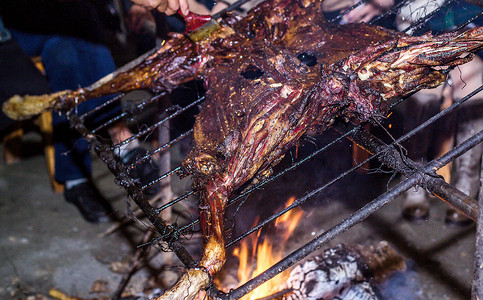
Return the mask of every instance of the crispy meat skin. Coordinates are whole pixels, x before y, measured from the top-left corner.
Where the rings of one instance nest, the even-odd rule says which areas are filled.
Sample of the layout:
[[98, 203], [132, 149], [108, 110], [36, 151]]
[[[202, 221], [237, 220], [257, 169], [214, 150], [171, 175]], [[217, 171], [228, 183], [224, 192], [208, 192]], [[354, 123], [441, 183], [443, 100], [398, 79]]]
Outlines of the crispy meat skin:
[[[203, 258], [200, 263], [212, 275], [220, 269], [224, 262], [223, 215], [229, 195], [253, 178], [267, 176], [271, 169], [307, 130], [324, 131], [337, 116], [362, 120], [381, 117], [387, 113], [386, 99], [406, 95], [418, 89], [437, 86], [445, 80], [445, 74], [430, 67], [441, 65], [453, 65], [465, 62], [469, 58], [460, 58], [461, 54], [481, 47], [481, 29], [459, 36], [455, 34], [438, 37], [428, 35], [416, 38], [380, 28], [358, 24], [342, 26], [327, 23], [321, 18], [318, 3], [312, 3], [306, 7], [295, 1], [273, 1], [264, 3], [253, 10], [248, 17], [235, 25], [235, 31], [241, 35], [223, 41], [229, 47], [236, 46], [236, 50], [218, 52], [205, 67], [204, 77], [207, 87], [207, 99], [194, 127], [195, 146], [183, 163], [183, 171], [193, 177], [196, 187], [202, 195], [200, 215], [206, 244]], [[317, 64], [305, 65], [300, 58], [302, 53], [315, 57]]]
[[[265, 176], [269, 173], [270, 167], [279, 161], [287, 150], [310, 128], [324, 129], [333, 119], [346, 101], [341, 97], [319, 97], [325, 92], [318, 87], [323, 69], [353, 52], [384, 41], [394, 39], [396, 33], [363, 25], [353, 25], [341, 28], [326, 23], [321, 17], [318, 5], [304, 7], [293, 1], [277, 1], [258, 6], [247, 18], [235, 24], [235, 34], [228, 39], [213, 41], [217, 52], [205, 67], [204, 77], [207, 88], [207, 99], [201, 112], [197, 117], [194, 130], [195, 146], [183, 163], [183, 172], [194, 177], [195, 187], [201, 193], [200, 217], [205, 240], [204, 254], [199, 264], [212, 275], [220, 270], [225, 260], [225, 247], [223, 233], [223, 223], [224, 211], [230, 194], [256, 175]], [[299, 60], [300, 55], [315, 57], [317, 63], [306, 65]], [[331, 93], [342, 88], [332, 85], [339, 84], [328, 79], [329, 83], [322, 88], [329, 88]], [[353, 34], [368, 37], [354, 42]]]
[[[223, 213], [231, 193], [255, 177], [269, 175], [271, 169], [308, 129], [322, 131], [339, 115], [362, 120], [380, 117], [387, 112], [386, 99], [403, 96], [422, 88], [437, 86], [445, 80], [445, 75], [431, 67], [456, 65], [467, 61], [471, 57], [459, 58], [464, 53], [482, 47], [482, 28], [459, 36], [455, 34], [438, 37], [429, 35], [419, 38], [414, 38], [380, 28], [357, 24], [343, 27], [327, 23], [320, 17], [318, 2], [305, 7], [294, 1], [270, 1], [258, 6], [247, 18], [235, 24], [235, 31], [242, 36], [222, 41], [230, 51], [218, 52], [205, 68], [204, 76], [207, 87], [207, 99], [201, 112], [197, 117], [194, 129], [195, 145], [183, 164], [183, 171], [194, 177], [194, 182], [201, 195], [200, 213], [205, 242], [203, 256], [199, 264], [211, 275], [220, 270], [225, 260], [225, 247], [223, 235]], [[316, 57], [317, 64], [305, 64], [299, 59], [303, 53]]]
[[164, 299], [187, 299], [209, 285], [209, 276], [220, 270], [225, 260], [225, 247], [223, 233], [223, 215], [228, 199], [233, 192], [252, 179], [269, 175], [271, 169], [307, 130], [323, 131], [337, 116], [366, 120], [386, 115], [386, 100], [406, 95], [419, 89], [437, 86], [445, 80], [445, 74], [433, 67], [458, 65], [470, 60], [472, 56], [465, 54], [482, 48], [483, 28], [476, 28], [464, 33], [454, 33], [438, 36], [426, 35], [415, 38], [378, 27], [359, 24], [341, 26], [328, 23], [321, 17], [320, 2], [299, 0], [270, 0], [259, 5], [241, 20], [227, 15], [221, 30], [196, 45], [178, 34], [142, 63], [125, 72], [120, 73], [97, 86], [59, 94], [45, 102], [46, 106], [64, 110], [86, 99], [101, 95], [147, 87], [157, 91], [169, 90], [182, 83], [196, 78], [204, 79], [207, 87], [207, 98], [196, 121], [194, 129], [195, 145], [183, 163], [181, 175], [193, 177], [195, 188], [201, 195], [200, 215], [205, 241], [203, 256], [197, 269], [189, 270], [174, 288], [165, 295]]

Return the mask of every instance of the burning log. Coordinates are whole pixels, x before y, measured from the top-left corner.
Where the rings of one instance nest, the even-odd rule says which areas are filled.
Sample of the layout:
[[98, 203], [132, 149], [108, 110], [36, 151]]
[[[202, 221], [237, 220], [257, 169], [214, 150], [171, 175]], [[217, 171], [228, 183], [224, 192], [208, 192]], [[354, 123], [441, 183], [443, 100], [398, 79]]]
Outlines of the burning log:
[[322, 256], [317, 256], [297, 266], [293, 269], [287, 282], [287, 289], [291, 289], [292, 293], [284, 297], [285, 300], [320, 299], [334, 299], [349, 300], [353, 299], [362, 300], [378, 300], [374, 290], [374, 282], [380, 282], [394, 271], [401, 271], [405, 269], [405, 263], [402, 257], [396, 253], [394, 249], [385, 242], [381, 242], [376, 246], [346, 245], [340, 244], [333, 248], [325, 250]]
[[[216, 286], [222, 286], [224, 290], [228, 290], [257, 276], [283, 258], [290, 239], [293, 235], [294, 230], [298, 227], [299, 222], [303, 219], [304, 211], [297, 206], [279, 217], [275, 221], [264, 228], [264, 233], [260, 230], [241, 240], [239, 245], [233, 249], [233, 256], [238, 259], [237, 278], [237, 283], [230, 282], [230, 276], [226, 274], [219, 274], [218, 281], [215, 279]], [[287, 270], [246, 294], [243, 299], [263, 299], [268, 295], [274, 299], [279, 299], [285, 293], [277, 292], [280, 288], [287, 280], [289, 276], [289, 271]], [[285, 210], [295, 201], [296, 197], [290, 197], [284, 205]], [[253, 225], [255, 226], [259, 221], [257, 217]], [[224, 268], [229, 273], [231, 268]]]

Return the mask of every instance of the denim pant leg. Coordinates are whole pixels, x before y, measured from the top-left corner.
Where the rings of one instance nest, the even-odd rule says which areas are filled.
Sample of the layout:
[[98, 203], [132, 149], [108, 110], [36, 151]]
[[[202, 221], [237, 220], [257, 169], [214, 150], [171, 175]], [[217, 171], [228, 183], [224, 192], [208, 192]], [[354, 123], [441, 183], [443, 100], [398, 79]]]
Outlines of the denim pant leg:
[[92, 174], [90, 151], [90, 147], [87, 141], [81, 137], [78, 132], [70, 128], [67, 123], [62, 123], [54, 126], [54, 138], [55, 160], [55, 179], [60, 182], [82, 178], [89, 178]]
[[[107, 48], [103, 46], [90, 43], [76, 38], [66, 37], [53, 37], [46, 43], [42, 52], [42, 60], [53, 91], [68, 89], [75, 89], [81, 86], [87, 86], [115, 70], [114, 62]], [[53, 113], [55, 158], [55, 177], [59, 182], [91, 176], [91, 161], [88, 143], [74, 130], [70, 128], [66, 118], [57, 113]], [[105, 97], [90, 100], [77, 106], [80, 113], [90, 110], [106, 100]], [[107, 113], [102, 113], [95, 118], [106, 119]]]

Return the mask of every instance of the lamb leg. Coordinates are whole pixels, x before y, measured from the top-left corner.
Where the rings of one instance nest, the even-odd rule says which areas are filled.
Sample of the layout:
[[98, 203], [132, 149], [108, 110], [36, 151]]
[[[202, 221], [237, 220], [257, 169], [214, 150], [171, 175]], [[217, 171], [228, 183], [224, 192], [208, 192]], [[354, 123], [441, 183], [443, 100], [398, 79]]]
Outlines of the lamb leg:
[[180, 34], [174, 34], [172, 39], [168, 41], [158, 50], [153, 53], [142, 56], [113, 73], [106, 76], [90, 86], [73, 91], [67, 90], [55, 93], [35, 96], [29, 95], [21, 96], [15, 95], [3, 104], [3, 110], [8, 117], [17, 120], [27, 119], [48, 110], [54, 110], [64, 112], [77, 105], [89, 99], [107, 95], [141, 89], [147, 89], [155, 92], [170, 91], [178, 85], [196, 78], [200, 73], [206, 60], [198, 51], [201, 48]]
[[[265, 93], [260, 101], [256, 100], [256, 105], [243, 106], [244, 114], [240, 116], [236, 127], [231, 127], [220, 144], [213, 144], [214, 132], [218, 132], [214, 120], [230, 120], [221, 107], [241, 107], [242, 98], [222, 98], [223, 92], [213, 94], [206, 104], [207, 108], [199, 114], [195, 128], [195, 147], [182, 165], [203, 191], [203, 202], [201, 214], [203, 231], [206, 240], [202, 259], [199, 265], [206, 273], [198, 289], [206, 288], [210, 277], [221, 268], [225, 260], [225, 253], [223, 237], [223, 216], [227, 200], [231, 192], [275, 164], [278, 160], [301, 136], [308, 128], [321, 131], [329, 126], [338, 115], [366, 120], [372, 117], [383, 116], [387, 111], [386, 100], [395, 97], [401, 97], [424, 87], [435, 87], [446, 79], [447, 72], [435, 69], [436, 66], [454, 66], [465, 62], [471, 57], [463, 55], [482, 46], [481, 38], [473, 38], [481, 35], [482, 28], [459, 34], [451, 34], [440, 36], [404, 37], [369, 47], [331, 65], [324, 68], [320, 81], [314, 86], [284, 82], [270, 85], [272, 92]], [[179, 281], [178, 287], [197, 284], [193, 281], [193, 273], [199, 274], [198, 269], [188, 271], [187, 276]], [[171, 299], [175, 293], [168, 295], [161, 299]], [[269, 73], [268, 66], [261, 71]], [[182, 282], [189, 279], [190, 283]]]
[[229, 190], [225, 186], [222, 178], [218, 177], [209, 183], [203, 193], [203, 198], [200, 213], [201, 224], [205, 240], [202, 257], [197, 267], [192, 269], [187, 270], [174, 286], [163, 295], [154, 299], [159, 300], [187, 300], [192, 299], [202, 290], [208, 288], [213, 275], [221, 270], [226, 260], [226, 254], [225, 243], [223, 234], [224, 222], [224, 213], [228, 199]]

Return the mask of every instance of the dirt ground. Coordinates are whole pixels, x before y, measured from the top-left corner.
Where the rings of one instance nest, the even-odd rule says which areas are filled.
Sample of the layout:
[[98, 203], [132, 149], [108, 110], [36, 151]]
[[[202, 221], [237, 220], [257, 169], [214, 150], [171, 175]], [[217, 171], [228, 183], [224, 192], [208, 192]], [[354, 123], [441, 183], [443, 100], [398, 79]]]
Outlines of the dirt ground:
[[[47, 295], [50, 289], [55, 289], [68, 295], [84, 298], [110, 297], [119, 284], [122, 274], [115, 266], [124, 263], [142, 239], [142, 230], [132, 229], [120, 230], [108, 236], [102, 235], [113, 223], [94, 225], [84, 222], [75, 207], [65, 202], [61, 194], [55, 194], [50, 188], [43, 155], [35, 151], [17, 163], [10, 165], [0, 164], [0, 257], [0, 299], [22, 299], [35, 295]], [[396, 199], [361, 224], [356, 226], [330, 244], [347, 243], [375, 244], [385, 239], [406, 259], [407, 269], [394, 275], [380, 287], [386, 299], [469, 299], [473, 265], [475, 226], [460, 228], [447, 227], [444, 223], [445, 204], [436, 199], [432, 199], [430, 220], [421, 224], [411, 224], [402, 219], [400, 213], [401, 199]], [[387, 176], [375, 176], [369, 177], [364, 174], [355, 174], [302, 206], [306, 214], [290, 240], [287, 252], [307, 242], [316, 235], [323, 232], [371, 199], [386, 188]], [[267, 187], [242, 206], [247, 212], [271, 202], [283, 203], [288, 195], [300, 196], [340, 171], [341, 165], [333, 165], [331, 157], [324, 156], [299, 173], [284, 177], [276, 185]], [[94, 156], [94, 178], [101, 191], [116, 209], [119, 215], [125, 214], [128, 207], [126, 193], [114, 183], [114, 178], [101, 161]], [[162, 259], [153, 258], [149, 268], [144, 268], [135, 274], [128, 287], [133, 295], [140, 294], [146, 288], [162, 263]], [[24, 143], [38, 148], [39, 137], [35, 133], [27, 135]], [[241, 209], [235, 219], [237, 223], [250, 222]], [[99, 294], [90, 292], [97, 282]], [[347, 144], [334, 152], [348, 151]], [[302, 182], [295, 189], [291, 183], [295, 180]], [[327, 176], [319, 176], [321, 168], [325, 168]], [[242, 228], [250, 225], [238, 224]]]

